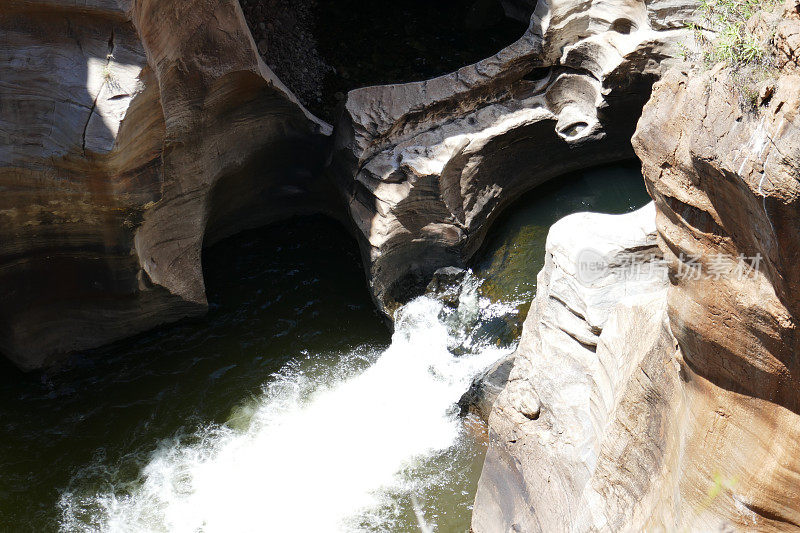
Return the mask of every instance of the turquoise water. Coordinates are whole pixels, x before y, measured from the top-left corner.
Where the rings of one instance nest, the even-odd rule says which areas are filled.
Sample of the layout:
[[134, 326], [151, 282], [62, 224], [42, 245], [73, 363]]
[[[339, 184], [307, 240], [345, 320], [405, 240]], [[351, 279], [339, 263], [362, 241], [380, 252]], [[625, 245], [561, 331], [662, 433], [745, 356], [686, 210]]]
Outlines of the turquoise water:
[[483, 294], [492, 299], [513, 304], [517, 309], [514, 332], [517, 337], [536, 290], [536, 276], [543, 266], [546, 238], [551, 225], [569, 214], [585, 211], [619, 214], [634, 211], [651, 200], [645, 189], [639, 161], [631, 161], [586, 170], [566, 175], [524, 195], [497, 220], [482, 247], [472, 261], [472, 270], [485, 281], [481, 289]]

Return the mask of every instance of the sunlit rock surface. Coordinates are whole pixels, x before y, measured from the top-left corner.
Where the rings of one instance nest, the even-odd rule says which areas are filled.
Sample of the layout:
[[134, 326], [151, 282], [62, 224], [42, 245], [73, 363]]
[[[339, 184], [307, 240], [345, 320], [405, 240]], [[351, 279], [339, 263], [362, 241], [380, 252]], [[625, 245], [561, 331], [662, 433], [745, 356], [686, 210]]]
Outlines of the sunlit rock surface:
[[[800, 382], [800, 340], [797, 333], [800, 314], [800, 210], [797, 203], [800, 196], [800, 81], [794, 61], [776, 62], [784, 67], [760, 92], [756, 109], [740, 102], [741, 84], [729, 69], [720, 68], [697, 74], [670, 73], [658, 87], [641, 120], [633, 143], [644, 164], [644, 175], [657, 207], [661, 246], [672, 265], [673, 281], [668, 294], [668, 311], [672, 329], [679, 345], [686, 382], [684, 394], [692, 415], [684, 421], [680, 446], [681, 462], [673, 466], [682, 476], [675, 489], [682, 500], [696, 505], [684, 505], [677, 523], [688, 528], [707, 530], [723, 525], [762, 531], [797, 529], [800, 525]], [[774, 40], [777, 59], [796, 57], [800, 43], [791, 37], [800, 27], [797, 5], [790, 3]], [[706, 273], [700, 276], [675, 276], [696, 258]], [[723, 484], [718, 496], [704, 509], [701, 505], [712, 486]], [[749, 275], [741, 275], [738, 257], [746, 257]]]
[[[666, 73], [645, 108], [633, 141], [656, 210], [657, 242], [670, 277], [667, 292], [630, 291], [634, 299], [620, 298], [616, 308], [597, 307], [574, 283], [552, 283], [572, 272], [573, 262], [558, 260], [558, 242], [570, 243], [555, 228], [548, 243], [548, 258], [509, 381], [489, 418], [494, 444], [488, 454], [479, 487], [473, 519], [474, 531], [788, 531], [800, 528], [800, 433], [800, 410], [797, 318], [800, 311], [798, 210], [800, 162], [800, 77], [792, 60], [798, 49], [792, 37], [800, 26], [798, 7], [790, 2], [773, 40], [777, 69], [772, 80], [763, 83], [754, 102], [745, 97], [742, 77], [722, 65], [710, 70]], [[610, 241], [626, 247], [627, 224], [609, 235]], [[604, 321], [595, 349], [591, 349], [599, 318]], [[574, 253], [580, 242], [562, 247]]]
[[[548, 236], [545, 265], [538, 277], [537, 293], [529, 313], [508, 384], [499, 395], [490, 418], [492, 441], [479, 485], [473, 518], [475, 532], [623, 530], [641, 525], [641, 516], [631, 510], [644, 501], [661, 498], [659, 473], [674, 419], [665, 413], [677, 390], [678, 370], [671, 358], [675, 351], [666, 316], [667, 272], [657, 246], [653, 204], [626, 215], [574, 214], [553, 225]], [[596, 263], [602, 268], [586, 270]]]
[[[492, 218], [522, 193], [567, 171], [633, 156], [629, 140], [653, 82], [679, 52], [678, 42], [686, 37], [685, 26], [695, 3], [591, 2], [555, 1], [540, 3], [530, 19], [529, 29], [518, 41], [489, 58], [448, 75], [422, 82], [364, 88], [349, 92], [336, 135], [332, 170], [344, 194], [352, 217], [358, 227], [372, 288], [379, 305], [390, 312], [402, 299], [425, 285], [434, 271], [443, 265], [463, 265], [479, 246]], [[506, 7], [523, 9], [527, 2], [508, 2]]]
[[0, 12], [0, 63], [3, 73], [0, 91], [0, 294], [0, 351], [22, 368], [38, 367], [69, 351], [99, 345], [170, 320], [204, 311], [206, 304], [200, 259], [202, 245], [248, 226], [259, 224], [298, 208], [309, 209], [319, 185], [312, 177], [322, 165], [321, 139], [330, 129], [309, 116], [260, 60], [237, 1], [194, 0], [188, 2], [99, 0], [64, 2], [44, 1], [7, 2]]

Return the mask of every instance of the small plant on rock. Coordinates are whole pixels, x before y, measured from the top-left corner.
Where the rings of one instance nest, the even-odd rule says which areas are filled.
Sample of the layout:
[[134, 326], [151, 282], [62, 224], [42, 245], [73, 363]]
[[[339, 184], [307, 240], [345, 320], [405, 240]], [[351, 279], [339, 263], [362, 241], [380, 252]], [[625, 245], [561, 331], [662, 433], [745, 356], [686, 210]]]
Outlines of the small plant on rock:
[[707, 63], [712, 64], [723, 61], [733, 65], [756, 62], [762, 59], [766, 54], [766, 48], [756, 36], [746, 31], [747, 24], [751, 19], [765, 4], [757, 0], [701, 0], [698, 10], [700, 23], [694, 26], [696, 37], [701, 45], [703, 58]]
[[733, 76], [741, 95], [742, 103], [754, 107], [758, 99], [759, 85], [774, 76], [776, 72], [769, 49], [779, 15], [772, 13], [779, 0], [700, 0], [695, 24], [691, 25], [696, 41], [699, 45], [699, 52], [685, 54], [707, 68], [721, 62], [726, 63], [732, 70]]

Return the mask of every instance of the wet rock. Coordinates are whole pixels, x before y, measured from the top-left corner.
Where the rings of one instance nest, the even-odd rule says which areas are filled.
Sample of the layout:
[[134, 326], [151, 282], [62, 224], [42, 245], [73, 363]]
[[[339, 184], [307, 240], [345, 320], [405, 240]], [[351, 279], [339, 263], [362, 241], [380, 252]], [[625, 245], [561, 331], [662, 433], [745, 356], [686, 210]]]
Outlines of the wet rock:
[[497, 397], [505, 386], [513, 365], [513, 354], [509, 354], [499, 360], [475, 378], [472, 382], [468, 391], [463, 394], [458, 403], [461, 417], [471, 413], [483, 420], [487, 421]]
[[467, 274], [466, 270], [454, 267], [443, 267], [436, 271], [428, 285], [425, 292], [435, 298], [452, 307], [458, 307], [463, 282]]

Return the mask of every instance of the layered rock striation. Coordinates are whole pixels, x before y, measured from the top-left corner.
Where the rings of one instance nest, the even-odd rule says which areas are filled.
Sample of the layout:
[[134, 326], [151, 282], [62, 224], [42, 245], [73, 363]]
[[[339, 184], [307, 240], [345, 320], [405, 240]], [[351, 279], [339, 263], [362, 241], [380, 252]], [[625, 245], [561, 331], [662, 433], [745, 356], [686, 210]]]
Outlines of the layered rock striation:
[[[716, 527], [721, 521], [742, 529], [781, 530], [800, 527], [799, 423], [800, 407], [800, 339], [798, 335], [800, 234], [798, 230], [800, 187], [796, 176], [800, 175], [800, 76], [789, 60], [762, 86], [756, 108], [743, 108], [737, 96], [743, 89], [735, 71], [721, 67], [699, 74], [672, 72], [660, 83], [641, 120], [633, 143], [643, 162], [647, 186], [656, 203], [661, 246], [672, 265], [672, 283], [667, 297], [670, 323], [680, 349], [687, 401], [693, 412], [683, 429], [680, 495], [685, 501], [701, 502], [715, 477], [726, 484], [708, 510], [685, 509], [681, 521], [698, 529]], [[797, 57], [798, 41], [783, 36], [797, 34], [800, 23], [797, 7], [791, 4], [774, 38], [778, 57]], [[699, 262], [702, 275], [685, 275]]]
[[206, 304], [200, 255], [203, 244], [298, 209], [310, 209], [316, 198], [331, 197], [316, 178], [323, 163], [322, 143], [330, 128], [310, 116], [261, 61], [236, 0], [180, 2], [91, 0], [86, 2], [28, 1], [7, 2], [0, 14], [0, 62], [4, 66], [0, 90], [0, 300], [0, 352], [24, 369], [39, 367], [67, 352], [98, 345], [171, 320], [205, 311]]
[[[564, 239], [555, 225], [548, 246], [548, 259], [509, 382], [499, 397], [489, 420], [495, 444], [489, 451], [478, 491], [473, 523], [474, 531], [613, 531], [636, 530], [696, 531], [727, 530], [785, 531], [800, 528], [798, 371], [798, 211], [800, 160], [800, 77], [791, 58], [797, 57], [800, 10], [790, 2], [770, 39], [776, 70], [754, 92], [738, 70], [721, 64], [710, 70], [670, 71], [656, 85], [632, 139], [654, 204], [658, 247], [668, 270], [669, 288], [638, 304], [620, 296], [604, 324], [594, 351], [588, 335], [562, 335], [584, 322], [591, 326], [593, 310], [609, 309], [589, 301], [573, 282], [556, 286], [550, 281], [570, 273], [574, 263], [559, 260], [554, 243]], [[621, 227], [612, 239], [623, 245], [625, 232]], [[647, 291], [635, 290], [638, 299], [646, 298]], [[566, 303], [571, 313], [556, 314]], [[604, 341], [610, 337], [625, 339], [620, 343]], [[577, 244], [565, 248], [576, 254]], [[759, 94], [752, 103], [746, 95]]]
[[[507, 205], [524, 192], [566, 172], [633, 156], [629, 140], [652, 83], [680, 51], [676, 45], [685, 34], [693, 3], [620, 1], [609, 2], [540, 1], [522, 38], [494, 56], [444, 76], [422, 82], [364, 88], [349, 92], [336, 135], [331, 170], [343, 192], [362, 244], [370, 282], [379, 306], [387, 312], [426, 284], [435, 269], [447, 265], [463, 266], [480, 244], [492, 220]], [[505, 8], [525, 12], [526, 2], [508, 2]]]
[[[508, 383], [498, 397], [489, 420], [492, 440], [485, 462], [476, 499], [472, 525], [475, 532], [622, 530], [645, 523], [635, 509], [663, 496], [660, 489], [662, 460], [675, 424], [672, 402], [677, 396], [678, 370], [672, 360], [674, 345], [666, 315], [667, 272], [657, 243], [654, 205], [650, 204], [636, 212], [624, 215], [575, 214], [553, 225], [547, 239], [545, 265], [537, 279], [537, 293], [528, 316]], [[632, 472], [638, 484], [632, 486], [624, 482]]]

